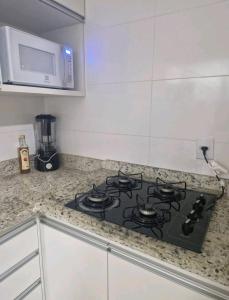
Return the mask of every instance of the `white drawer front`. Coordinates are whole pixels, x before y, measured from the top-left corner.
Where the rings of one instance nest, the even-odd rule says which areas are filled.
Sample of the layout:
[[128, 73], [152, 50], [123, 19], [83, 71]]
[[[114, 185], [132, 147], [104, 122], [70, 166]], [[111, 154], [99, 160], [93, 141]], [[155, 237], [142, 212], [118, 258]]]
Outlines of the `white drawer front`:
[[0, 275], [2, 274], [21, 260], [30, 254], [34, 251], [38, 249], [38, 245], [37, 230], [36, 225], [35, 225], [31, 227], [22, 232], [6, 241], [2, 244], [0, 246]]
[[25, 290], [31, 285], [39, 278], [40, 278], [39, 261], [39, 257], [37, 255], [36, 257], [5, 279], [0, 283], [0, 298], [6, 300], [11, 300], [15, 298]]
[[42, 300], [42, 292], [41, 285], [38, 286], [27, 295], [24, 299], [25, 300]]

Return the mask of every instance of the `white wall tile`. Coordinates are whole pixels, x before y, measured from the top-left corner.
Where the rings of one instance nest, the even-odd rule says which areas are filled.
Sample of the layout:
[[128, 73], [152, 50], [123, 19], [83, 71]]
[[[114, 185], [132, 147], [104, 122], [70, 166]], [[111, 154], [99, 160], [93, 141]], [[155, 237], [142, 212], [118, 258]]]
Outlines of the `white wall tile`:
[[212, 5], [192, 10], [185, 11], [171, 15], [167, 15], [157, 18], [156, 25], [155, 55], [154, 60], [154, 79], [176, 78], [210, 76], [229, 74], [229, 46], [228, 31], [229, 9], [229, 0], [216, 5]]
[[110, 159], [135, 163], [142, 164], [147, 164], [149, 155], [148, 151], [149, 147], [149, 139], [145, 137], [141, 137], [124, 135], [99, 134], [87, 132], [83, 132], [68, 130], [60, 130], [59, 133], [60, 144], [60, 148], [62, 152], [71, 154], [80, 155], [102, 159]]
[[151, 166], [188, 172], [202, 174], [211, 174], [207, 165], [204, 160], [197, 160], [195, 154], [196, 156], [196, 143], [191, 141], [183, 140], [168, 139], [158, 138], [151, 138], [150, 164]]
[[35, 152], [35, 145], [34, 134], [33, 125], [31, 124], [25, 124], [27, 125], [8, 126], [0, 127], [0, 142], [1, 140], [0, 149], [0, 161], [8, 160], [9, 159], [16, 158], [17, 156], [17, 149], [19, 145], [18, 139], [20, 135], [25, 135], [26, 137], [26, 141], [29, 147], [30, 153], [30, 154], [34, 154]]
[[155, 4], [156, 0], [124, 0], [126, 1], [120, 0], [88, 0], [86, 7], [86, 18], [91, 22], [105, 26], [123, 23], [135, 20], [146, 18], [155, 15]]
[[175, 138], [192, 139], [204, 138], [212, 136], [218, 141], [229, 142], [229, 127], [228, 123], [229, 113], [229, 77], [214, 77], [212, 78], [206, 78], [186, 79], [159, 81], [153, 83], [153, 90], [151, 124], [151, 135], [154, 137], [162, 137]]
[[174, 12], [177, 11], [191, 8], [198, 7], [199, 7], [212, 4], [221, 2], [224, 0], [157, 0], [156, 3], [156, 13], [157, 15]]
[[153, 37], [153, 24], [152, 19], [147, 19], [145, 20], [101, 29], [101, 28], [88, 25], [87, 28], [86, 53], [87, 75], [88, 83], [95, 83], [133, 81], [137, 81], [152, 80], [152, 69]]
[[[217, 161], [229, 170], [229, 143], [216, 143], [215, 146], [214, 150], [215, 156], [215, 160]], [[229, 179], [229, 176], [228, 177]]]
[[24, 96], [14, 95], [10, 95], [4, 96], [0, 95], [0, 126], [8, 126], [20, 124], [26, 124], [33, 123], [36, 115], [44, 112], [44, 101], [43, 97], [35, 96], [30, 96], [22, 95]]
[[[223, 76], [229, 74], [229, 43], [228, 36], [229, 2], [213, 0], [157, 0], [157, 14], [168, 14], [140, 21], [139, 19], [155, 15], [154, 1], [89, 0], [87, 4], [86, 47], [87, 81], [88, 89], [86, 98], [60, 98], [46, 99], [46, 111], [59, 117], [58, 124], [59, 143], [63, 152], [105, 159], [111, 159], [151, 165], [158, 167], [204, 174], [212, 174], [203, 160], [196, 160], [196, 138], [215, 137], [215, 159], [225, 166], [229, 165], [228, 159], [229, 131], [228, 119], [229, 111], [229, 78]], [[152, 110], [149, 121], [150, 107], [150, 81], [152, 77], [152, 66], [154, 70], [154, 78], [160, 81], [153, 81]], [[217, 78], [199, 78], [181, 79], [189, 77], [207, 77], [221, 76]], [[157, 37], [154, 42], [154, 29]], [[161, 80], [181, 78], [176, 80]], [[152, 138], [146, 138], [149, 133]]]
[[48, 101], [48, 110], [51, 111], [59, 117], [58, 122], [61, 122], [61, 127], [64, 129], [68, 129], [85, 130], [94, 132], [113, 133], [139, 135], [149, 136], [151, 89], [151, 82], [140, 82], [136, 83], [106, 84], [92, 85], [88, 87], [87, 95], [86, 99], [76, 100], [60, 99], [62, 100], [55, 99]]

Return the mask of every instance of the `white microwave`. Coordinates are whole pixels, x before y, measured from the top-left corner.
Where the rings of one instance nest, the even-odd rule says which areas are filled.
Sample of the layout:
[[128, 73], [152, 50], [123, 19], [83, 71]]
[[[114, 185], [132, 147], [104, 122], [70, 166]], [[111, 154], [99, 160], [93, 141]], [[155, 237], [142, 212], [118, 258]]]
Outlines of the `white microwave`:
[[73, 49], [37, 36], [24, 32], [8, 26], [2, 26], [0, 29], [0, 64], [2, 76], [2, 82], [6, 84], [13, 84], [35, 86], [55, 88], [66, 89], [74, 89], [73, 50]]

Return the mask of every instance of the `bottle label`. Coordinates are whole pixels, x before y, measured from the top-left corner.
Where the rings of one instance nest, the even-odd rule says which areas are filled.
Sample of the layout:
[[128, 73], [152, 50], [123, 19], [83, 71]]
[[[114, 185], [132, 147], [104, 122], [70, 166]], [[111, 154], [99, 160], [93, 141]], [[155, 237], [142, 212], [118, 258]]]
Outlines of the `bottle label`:
[[27, 149], [22, 149], [20, 150], [21, 164], [21, 168], [22, 170], [26, 170], [30, 169], [29, 153]]

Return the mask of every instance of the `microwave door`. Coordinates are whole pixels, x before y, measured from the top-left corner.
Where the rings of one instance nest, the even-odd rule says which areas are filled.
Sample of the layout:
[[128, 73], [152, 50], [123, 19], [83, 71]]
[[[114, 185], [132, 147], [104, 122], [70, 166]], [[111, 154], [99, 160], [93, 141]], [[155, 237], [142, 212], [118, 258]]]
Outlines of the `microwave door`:
[[61, 71], [60, 61], [61, 53], [61, 46], [58, 44], [17, 30], [12, 30], [10, 42], [11, 44], [11, 49], [15, 50], [11, 53], [12, 67], [13, 65], [12, 80], [13, 84], [18, 84], [36, 86], [40, 86], [58, 88], [62, 88]]

